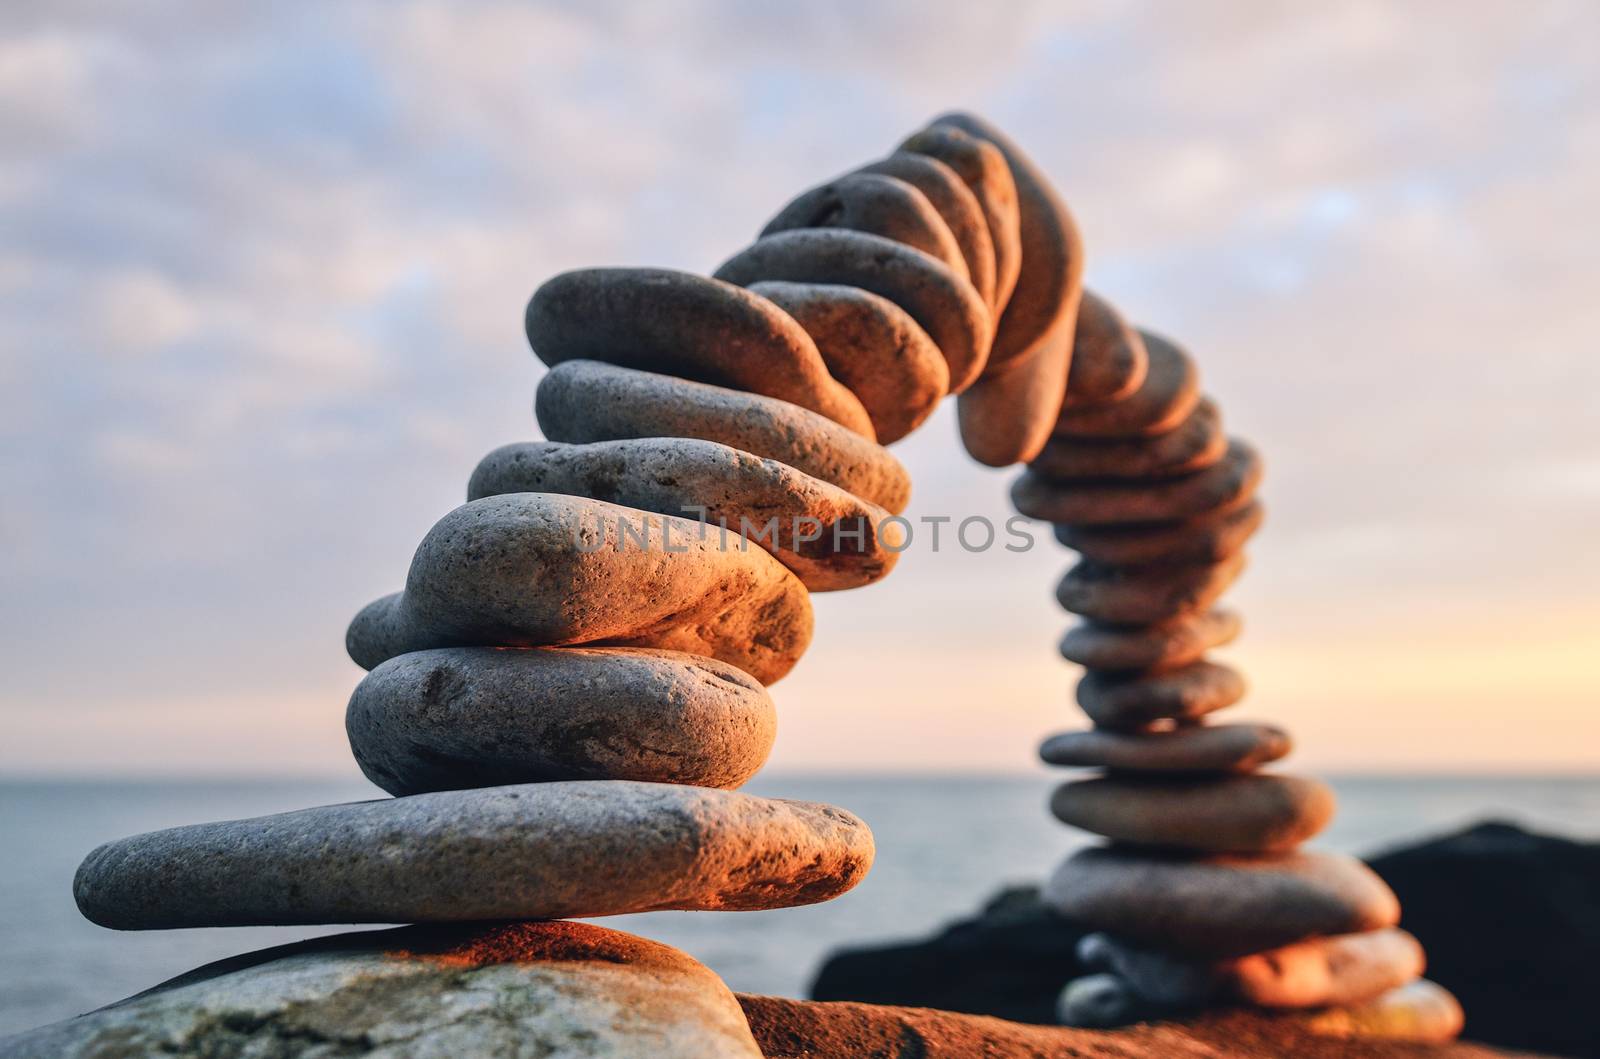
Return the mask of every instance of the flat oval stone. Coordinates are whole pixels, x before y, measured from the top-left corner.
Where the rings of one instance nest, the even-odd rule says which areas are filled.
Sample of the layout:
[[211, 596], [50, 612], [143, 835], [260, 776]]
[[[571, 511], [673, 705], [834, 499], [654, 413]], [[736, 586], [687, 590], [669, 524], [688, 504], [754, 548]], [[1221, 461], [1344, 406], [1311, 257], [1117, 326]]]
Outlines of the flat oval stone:
[[1157, 625], [1116, 626], [1087, 621], [1069, 629], [1060, 642], [1059, 649], [1064, 658], [1089, 668], [1116, 670], [1170, 669], [1198, 660], [1206, 651], [1230, 642], [1238, 636], [1242, 623], [1236, 612], [1214, 608]]
[[987, 372], [957, 398], [959, 425], [964, 448], [979, 462], [992, 467], [1002, 467], [1033, 458], [1046, 443], [1066, 385], [1073, 350], [1062, 335], [1055, 344], [1042, 347], [995, 373]]
[[775, 305], [733, 284], [673, 270], [638, 268], [596, 268], [564, 272], [543, 283], [530, 299], [524, 318], [529, 342], [543, 363], [553, 366], [572, 359], [589, 359], [741, 389], [799, 404], [871, 439], [871, 422], [856, 396], [830, 376], [819, 352], [805, 331]]
[[1114, 974], [1136, 998], [1140, 1009], [1152, 1015], [1207, 1006], [1220, 1000], [1227, 986], [1226, 963], [1187, 959], [1160, 950], [1143, 948], [1107, 934], [1095, 932], [1083, 935], [1076, 948], [1077, 957], [1084, 965]]
[[1413, 936], [1397, 927], [1363, 933], [1317, 938], [1240, 958], [1226, 967], [1232, 990], [1242, 1001], [1264, 1007], [1305, 1008], [1360, 1004], [1422, 976], [1425, 960], [1422, 947]]
[[744, 286], [767, 280], [855, 286], [891, 300], [908, 313], [937, 344], [949, 368], [950, 392], [961, 392], [977, 378], [987, 361], [993, 330], [991, 315], [972, 285], [937, 259], [911, 247], [881, 237], [843, 229], [799, 229], [762, 238], [724, 263], [716, 272], [716, 278]]
[[1244, 679], [1234, 668], [1204, 661], [1197, 661], [1172, 671], [1128, 675], [1114, 672], [1090, 670], [1080, 679], [1076, 692], [1078, 704], [1098, 727], [1116, 730], [1137, 730], [1154, 722], [1168, 720], [1191, 721], [1237, 703], [1248, 690]]
[[132, 1059], [161, 1056], [318, 1057], [365, 1055], [390, 1058], [535, 1056], [586, 1059], [647, 1056], [651, 1059], [762, 1059], [737, 999], [714, 972], [685, 954], [657, 942], [584, 923], [560, 921], [406, 927], [345, 933], [262, 950], [204, 966], [102, 1009], [0, 1041], [0, 1054], [9, 1059]]
[[1072, 437], [1127, 437], [1157, 435], [1171, 430], [1188, 416], [1199, 399], [1199, 375], [1192, 358], [1176, 345], [1151, 332], [1140, 330], [1139, 334], [1146, 351], [1147, 367], [1145, 377], [1136, 391], [1121, 400], [1089, 406], [1064, 407], [1055, 429], [1056, 434]]
[[1208, 610], [1244, 569], [1244, 556], [1237, 554], [1214, 564], [1118, 566], [1083, 560], [1068, 570], [1056, 588], [1057, 601], [1065, 610], [1099, 622], [1115, 624], [1149, 624], [1162, 623]]
[[1168, 522], [1228, 511], [1249, 503], [1262, 478], [1262, 463], [1252, 446], [1234, 438], [1222, 459], [1208, 468], [1182, 476], [1152, 480], [1062, 483], [1029, 469], [1012, 485], [1011, 496], [1016, 509], [1027, 517], [1076, 526]]
[[[1217, 405], [1208, 398], [1202, 398], [1187, 418], [1172, 430], [1162, 435], [1125, 439], [1052, 438], [1029, 465], [1029, 469], [1048, 479], [1064, 481], [1115, 478], [1135, 479], [1166, 478], [1201, 471], [1222, 461], [1228, 446]], [[1073, 378], [1077, 376], [1077, 354], [1074, 355]]]
[[1115, 565], [1219, 562], [1238, 554], [1264, 521], [1265, 509], [1259, 501], [1253, 500], [1241, 506], [1219, 509], [1191, 519], [1174, 522], [1124, 524], [1100, 526], [1078, 526], [1060, 523], [1054, 525], [1054, 535], [1059, 542], [1094, 561]]
[[1298, 1016], [1313, 1033], [1343, 1039], [1404, 1041], [1427, 1043], [1444, 1043], [1456, 1038], [1464, 1027], [1464, 1012], [1455, 997], [1442, 987], [1426, 979], [1419, 979], [1359, 1004], [1312, 1010]]
[[682, 653], [629, 648], [568, 648], [501, 649], [497, 648], [445, 648], [400, 655], [375, 667], [356, 688], [346, 712], [346, 730], [357, 762], [371, 782], [393, 795], [559, 780], [624, 779], [735, 789], [756, 773], [768, 756], [776, 733], [776, 711], [765, 688], [743, 671], [716, 660]]
[[1064, 823], [1125, 844], [1218, 852], [1254, 853], [1289, 851], [1321, 831], [1333, 816], [1336, 801], [1330, 788], [1316, 779], [1270, 774], [1254, 774], [1219, 777], [1190, 778], [1111, 776], [1072, 781], [1058, 787], [1051, 798], [1051, 812]]
[[1021, 271], [1022, 251], [1017, 190], [1011, 169], [1001, 151], [992, 143], [947, 124], [933, 124], [906, 139], [898, 149], [929, 156], [943, 162], [956, 172], [972, 191], [982, 209], [994, 249], [996, 292], [992, 308], [997, 319], [1009, 302]]
[[879, 443], [888, 444], [907, 436], [931, 414], [948, 390], [949, 370], [939, 348], [913, 318], [892, 301], [856, 287], [827, 284], [806, 284], [775, 281], [751, 284], [750, 289], [780, 306], [811, 335], [833, 375], [852, 390], [869, 412]]
[[80, 910], [91, 921], [121, 930], [245, 925], [548, 919], [597, 916], [666, 909], [743, 910], [785, 907], [824, 901], [851, 889], [866, 873], [874, 856], [871, 833], [857, 817], [830, 806], [686, 786], [611, 780], [543, 783], [435, 793], [322, 807], [250, 819], [173, 828], [108, 843], [91, 852], [79, 869], [73, 887]]
[[1187, 725], [1164, 731], [1127, 733], [1098, 729], [1062, 733], [1048, 738], [1039, 749], [1042, 760], [1053, 765], [1100, 768], [1116, 771], [1166, 773], [1247, 772], [1288, 755], [1292, 744], [1288, 733], [1276, 727], [1262, 724], [1234, 724], [1230, 725]]
[[777, 399], [593, 361], [568, 361], [548, 371], [537, 388], [535, 407], [540, 429], [553, 441], [584, 443], [633, 438], [671, 436], [703, 438], [777, 461], [835, 485], [895, 513], [903, 511], [910, 495], [910, 476], [904, 467], [887, 449], [814, 412]]
[[[952, 112], [935, 119], [933, 128], [954, 127], [999, 149], [1012, 176], [1017, 201], [1020, 269], [1013, 289], [998, 322], [986, 372], [1001, 372], [1008, 365], [1048, 355], [1072, 356], [1072, 342], [1083, 289], [1084, 250], [1076, 222], [1046, 175], [1012, 139], [978, 116]], [[1056, 404], [1044, 429], [1052, 427], [1060, 405]]]
[[1148, 356], [1141, 336], [1109, 302], [1090, 291], [1084, 289], [1075, 322], [1073, 366], [1065, 406], [1075, 408], [1114, 403], [1130, 397], [1143, 385], [1148, 369]]
[[872, 173], [852, 173], [811, 189], [796, 197], [763, 228], [761, 237], [784, 231], [809, 228], [844, 228], [884, 237], [913, 247], [938, 259], [963, 279], [969, 278], [960, 247], [942, 217], [917, 187], [894, 176]]
[[[813, 592], [859, 587], [884, 577], [895, 565], [903, 535], [898, 523], [885, 523], [888, 512], [830, 484], [781, 463], [707, 440], [663, 437], [612, 441], [578, 445], [553, 442], [514, 443], [493, 451], [480, 461], [468, 485], [469, 500], [511, 493], [551, 493], [587, 497], [630, 508], [687, 518], [729, 529], [770, 552]], [[880, 540], [880, 527], [894, 539]]]
[[883, 159], [859, 168], [856, 172], [881, 174], [896, 177], [918, 188], [941, 215], [960, 248], [969, 279], [986, 306], [993, 306], [995, 294], [995, 265], [993, 244], [981, 206], [971, 190], [956, 172], [943, 162], [931, 157], [906, 151], [896, 151]]
[[404, 592], [382, 598], [362, 610], [351, 623], [346, 640], [351, 659], [368, 669], [395, 655], [446, 646], [551, 646], [577, 644], [655, 647], [722, 659], [769, 685], [790, 671], [809, 642], [813, 624], [808, 592], [792, 574], [761, 548], [741, 547], [742, 538], [715, 527], [584, 498], [537, 493], [515, 493], [476, 500], [450, 512], [431, 529], [414, 554]]
[[1345, 855], [1304, 851], [1271, 854], [1194, 856], [1114, 847], [1095, 847], [1075, 853], [1058, 868], [1043, 889], [1043, 900], [1059, 912], [1090, 927], [1169, 952], [1222, 957], [1243, 955], [1290, 944], [1313, 936], [1355, 933], [1396, 926], [1400, 905], [1385, 883], [1361, 862]]

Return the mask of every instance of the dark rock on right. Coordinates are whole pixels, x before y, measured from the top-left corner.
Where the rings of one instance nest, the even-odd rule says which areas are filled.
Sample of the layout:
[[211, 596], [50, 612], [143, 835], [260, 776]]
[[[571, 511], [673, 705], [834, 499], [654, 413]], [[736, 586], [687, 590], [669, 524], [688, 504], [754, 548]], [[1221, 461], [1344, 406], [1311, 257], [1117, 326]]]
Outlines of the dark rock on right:
[[1465, 1039], [1573, 1057], [1600, 1057], [1600, 891], [1600, 845], [1533, 833], [1510, 823], [1494, 821], [1373, 857], [1369, 865], [1392, 887], [1405, 908], [1404, 927], [1422, 942], [1428, 954], [1428, 977], [1455, 993], [1466, 1012]]

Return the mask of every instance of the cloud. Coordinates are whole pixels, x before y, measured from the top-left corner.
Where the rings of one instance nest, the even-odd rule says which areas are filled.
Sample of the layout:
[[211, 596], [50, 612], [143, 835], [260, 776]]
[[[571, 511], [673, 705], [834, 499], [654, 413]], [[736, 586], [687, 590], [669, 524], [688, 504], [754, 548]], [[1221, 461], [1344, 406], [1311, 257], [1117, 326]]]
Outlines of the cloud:
[[[890, 148], [931, 113], [966, 105], [994, 116], [1059, 180], [1088, 236], [1091, 283], [1195, 351], [1233, 426], [1267, 452], [1269, 523], [1240, 596], [1275, 650], [1302, 658], [1330, 628], [1382, 622], [1394, 637], [1433, 607], [1505, 606], [1507, 623], [1600, 589], [1592, 495], [1600, 260], [1593, 189], [1600, 175], [1600, 15], [1585, 2], [1520, 5], [1012, 4], [462, 3], [118, 4], [17, 0], [0, 10], [0, 462], [1, 621], [13, 660], [0, 706], [21, 721], [116, 707], [149, 710], [153, 730], [186, 723], [157, 709], [161, 696], [252, 709], [263, 700], [334, 702], [356, 674], [340, 653], [343, 621], [368, 598], [396, 587], [421, 533], [456, 502], [480, 453], [533, 432], [529, 403], [539, 369], [520, 334], [521, 306], [540, 279], [569, 266], [634, 263], [708, 269], [739, 248], [791, 194]], [[1048, 588], [1069, 557], [1043, 548], [1027, 556], [910, 556], [889, 584], [818, 604], [827, 632], [782, 702], [846, 723], [824, 700], [861, 665], [851, 645], [877, 632], [909, 658], [958, 657], [966, 677], [910, 660], [876, 690], [950, 718], [989, 681], [1015, 704], [985, 711], [986, 737], [928, 752], [945, 765], [981, 745], [981, 765], [1012, 765], [1039, 734], [1038, 704], [1065, 700], [1069, 675], [1048, 658], [1058, 627]], [[960, 462], [948, 412], [900, 448], [917, 475], [919, 509], [1005, 515], [1005, 476]], [[825, 762], [825, 724], [780, 746], [781, 764]], [[1278, 698], [1310, 690], [1314, 666], [1282, 667]], [[1039, 666], [1013, 665], [1017, 644], [1041, 653]]]

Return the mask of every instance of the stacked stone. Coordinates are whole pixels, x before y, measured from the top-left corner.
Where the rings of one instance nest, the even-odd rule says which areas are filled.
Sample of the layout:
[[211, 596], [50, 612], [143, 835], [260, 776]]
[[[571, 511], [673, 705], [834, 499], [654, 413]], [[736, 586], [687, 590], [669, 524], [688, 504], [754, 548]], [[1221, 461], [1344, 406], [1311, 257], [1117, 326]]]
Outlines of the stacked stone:
[[536, 415], [548, 441], [507, 446], [486, 456], [470, 479], [468, 503], [440, 519], [416, 549], [403, 590], [363, 608], [347, 631], [348, 654], [368, 672], [348, 704], [347, 732], [361, 770], [394, 798], [163, 831], [106, 844], [88, 856], [74, 882], [79, 907], [93, 921], [127, 930], [228, 925], [558, 919], [663, 909], [769, 909], [829, 899], [856, 884], [872, 862], [872, 836], [861, 820], [830, 806], [747, 796], [734, 791], [764, 763], [774, 738], [776, 713], [766, 688], [790, 671], [812, 636], [811, 592], [857, 587], [884, 577], [895, 564], [897, 514], [909, 500], [908, 474], [883, 445], [912, 432], [946, 394], [958, 394], [962, 439], [976, 458], [998, 466], [1025, 460], [1044, 446], [1064, 396], [1082, 261], [1072, 220], [1041, 175], [1002, 135], [975, 119], [953, 114], [930, 125], [885, 158], [798, 196], [712, 278], [655, 269], [593, 269], [557, 275], [534, 293], [524, 319], [533, 350], [551, 369], [538, 386]]
[[1239, 672], [1206, 657], [1241, 631], [1238, 615], [1215, 604], [1244, 568], [1243, 546], [1262, 522], [1260, 459], [1246, 442], [1226, 436], [1216, 402], [1202, 394], [1194, 360], [1171, 340], [1130, 327], [1110, 305], [1088, 294], [1077, 322], [1079, 363], [1104, 370], [1076, 370], [1051, 438], [1012, 489], [1018, 511], [1053, 523], [1058, 540], [1081, 556], [1056, 587], [1059, 605], [1083, 619], [1059, 643], [1062, 656], [1086, 668], [1075, 697], [1094, 727], [1052, 737], [1040, 749], [1046, 763], [1100, 770], [1100, 775], [1064, 783], [1050, 803], [1058, 819], [1111, 840], [1070, 857], [1050, 880], [1045, 897], [1059, 910], [1098, 931], [1085, 939], [1079, 956], [1102, 972], [1075, 982], [1062, 994], [1061, 1017], [1074, 1025], [1105, 1025], [1229, 1000], [1288, 1009], [1346, 1008], [1350, 1025], [1403, 1036], [1450, 1037], [1460, 1030], [1460, 1009], [1444, 990], [1420, 980], [1424, 954], [1415, 939], [1398, 928], [1399, 902], [1377, 876], [1354, 858], [1297, 849], [1329, 823], [1336, 802], [1320, 780], [1259, 771], [1290, 752], [1290, 736], [1269, 724], [1211, 724], [1212, 715], [1241, 701], [1247, 687]]

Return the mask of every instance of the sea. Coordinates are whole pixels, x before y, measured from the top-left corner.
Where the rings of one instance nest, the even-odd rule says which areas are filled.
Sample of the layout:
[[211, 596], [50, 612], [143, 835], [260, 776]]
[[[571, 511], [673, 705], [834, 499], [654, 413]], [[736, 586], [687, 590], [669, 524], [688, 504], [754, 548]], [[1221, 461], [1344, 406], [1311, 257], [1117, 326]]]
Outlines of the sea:
[[[1089, 839], [1051, 821], [1044, 806], [1058, 776], [1042, 773], [1005, 776], [932, 776], [762, 775], [745, 788], [757, 794], [831, 802], [855, 812], [872, 826], [879, 851], [872, 873], [856, 890], [827, 904], [768, 912], [714, 913], [662, 912], [607, 918], [606, 925], [654, 938], [685, 950], [715, 969], [737, 991], [804, 997], [825, 955], [839, 948], [927, 936], [949, 921], [971, 915], [1003, 885], [1038, 882], [1062, 856]], [[95, 926], [79, 916], [71, 896], [72, 873], [83, 856], [100, 842], [152, 829], [380, 796], [366, 783], [284, 779], [272, 781], [110, 782], [0, 781], [0, 1036], [94, 1009], [212, 960], [347, 928], [233, 928], [118, 933]], [[1427, 776], [1423, 777], [1334, 776], [1341, 812], [1316, 845], [1365, 856], [1489, 819], [1510, 820], [1532, 829], [1586, 839], [1600, 838], [1600, 777]]]

